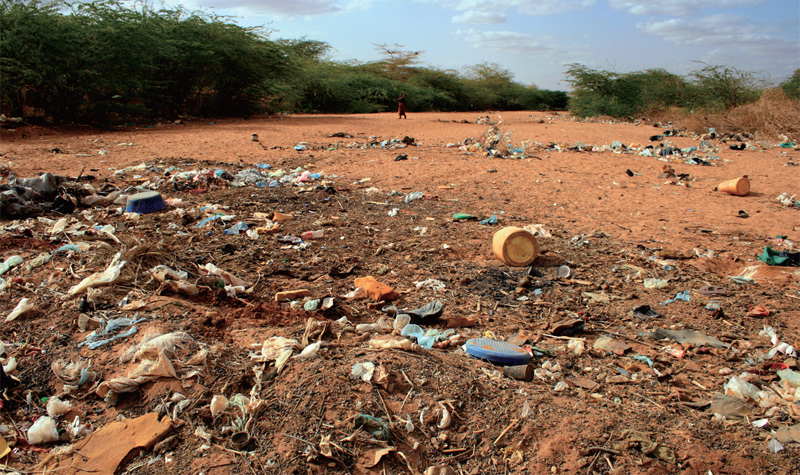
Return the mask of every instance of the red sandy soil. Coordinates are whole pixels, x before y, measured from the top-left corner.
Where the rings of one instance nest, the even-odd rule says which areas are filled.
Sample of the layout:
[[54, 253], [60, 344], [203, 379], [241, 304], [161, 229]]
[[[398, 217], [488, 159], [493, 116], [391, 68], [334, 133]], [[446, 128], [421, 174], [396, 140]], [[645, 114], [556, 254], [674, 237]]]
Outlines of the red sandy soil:
[[[97, 430], [119, 416], [130, 418], [151, 412], [178, 390], [194, 401], [172, 429], [178, 443], [159, 452], [144, 452], [119, 467], [121, 473], [420, 473], [437, 464], [449, 465], [457, 473], [686, 473], [798, 473], [800, 446], [794, 442], [775, 455], [768, 450], [769, 430], [753, 428], [749, 421], [766, 415], [754, 402], [751, 419], [722, 421], [685, 403], [710, 400], [734, 374], [756, 370], [764, 386], [778, 379], [769, 363], [780, 361], [797, 370], [795, 358], [758, 359], [773, 346], [757, 332], [771, 324], [782, 340], [800, 347], [799, 277], [792, 269], [767, 268], [752, 284], [736, 284], [727, 278], [756, 261], [765, 246], [783, 249], [776, 235], [800, 243], [800, 211], [777, 202], [780, 193], [800, 194], [800, 151], [767, 141], [748, 141], [756, 150], [735, 151], [719, 141], [718, 159], [710, 167], [628, 153], [571, 151], [580, 142], [585, 150], [619, 141], [637, 149], [667, 128], [644, 123], [581, 122], [564, 113], [507, 112], [499, 113], [410, 113], [407, 121], [390, 114], [352, 115], [295, 115], [255, 120], [194, 120], [143, 127], [109, 129], [21, 127], [1, 132], [0, 156], [19, 179], [43, 173], [92, 175], [95, 189], [107, 182], [121, 188], [164, 173], [152, 170], [114, 175], [115, 170], [144, 162], [159, 168], [240, 170], [256, 163], [321, 172], [331, 189], [209, 187], [200, 193], [160, 187], [165, 198], [181, 198], [183, 214], [148, 213], [133, 221], [107, 207], [89, 210], [94, 222], [114, 225], [123, 244], [98, 245], [96, 255], [26, 273], [20, 268], [7, 274], [33, 286], [13, 285], [1, 301], [7, 315], [22, 297], [33, 298], [42, 311], [5, 325], [0, 334], [5, 342], [25, 342], [45, 350], [40, 359], [19, 353], [20, 379], [0, 422], [24, 427], [43, 412], [39, 399], [63, 393], [63, 385], [49, 371], [54, 358], [90, 357], [105, 379], [129, 371], [117, 359], [139, 336], [93, 351], [76, 347], [86, 336], [74, 325], [79, 313], [72, 299], [54, 298], [92, 272], [103, 270], [119, 246], [148, 245], [119, 283], [105, 288], [94, 309], [98, 316], [119, 316], [118, 301], [132, 291], [138, 299], [163, 294], [179, 303], [160, 307], [138, 330], [186, 331], [210, 351], [213, 362], [190, 388], [169, 377], [149, 383], [111, 407], [86, 386], [68, 397]], [[396, 306], [412, 310], [438, 297], [447, 303], [443, 319], [475, 317], [478, 326], [458, 330], [466, 339], [490, 333], [503, 341], [513, 336], [553, 352], [564, 370], [555, 380], [523, 382], [505, 378], [495, 368], [452, 347], [415, 353], [368, 349], [365, 337], [333, 328], [316, 359], [293, 362], [261, 390], [265, 405], [251, 431], [254, 440], [243, 451], [233, 450], [208, 411], [213, 394], [249, 393], [254, 382], [249, 346], [275, 335], [300, 339], [308, 318], [372, 323], [382, 315], [381, 305], [341, 299], [366, 274], [402, 292]], [[253, 213], [279, 211], [296, 215], [281, 231], [288, 235], [324, 227], [327, 235], [304, 249], [286, 249], [271, 236], [254, 240], [195, 228], [202, 203], [220, 203], [251, 224]], [[492, 256], [491, 237], [502, 225], [538, 224], [549, 227], [554, 237], [539, 239], [542, 252], [533, 265], [545, 275], [529, 288], [518, 288], [526, 268], [511, 268]], [[69, 242], [45, 232], [49, 226], [34, 219], [4, 223], [0, 244], [4, 257], [17, 253], [27, 260]], [[526, 158], [496, 158], [446, 145], [481, 138], [489, 126], [475, 121], [487, 114], [515, 144], [535, 141]], [[661, 350], [669, 343], [640, 336], [657, 328], [692, 329], [715, 336], [732, 345], [726, 350], [688, 347], [685, 359], [678, 359]], [[187, 269], [202, 293], [191, 298], [167, 291], [139, 274], [157, 263]], [[235, 300], [199, 277], [195, 266], [210, 262], [256, 284], [249, 295]], [[334, 296], [334, 308], [313, 314], [272, 301], [276, 291], [308, 287], [315, 298]], [[583, 319], [586, 353], [571, 354], [564, 339], [548, 337], [555, 323], [566, 318]], [[380, 443], [362, 433], [353, 438], [353, 419], [360, 413], [391, 419], [392, 442]], [[675, 452], [675, 463], [662, 461], [632, 442], [625, 429], [639, 430]], [[371, 360], [388, 372], [388, 385], [350, 379], [352, 364]], [[607, 333], [634, 347], [624, 357], [591, 350], [593, 342]], [[753, 187], [746, 197], [716, 191], [718, 183], [747, 174]], [[768, 414], [772, 429], [800, 421], [797, 402]], [[6, 460], [10, 469], [34, 468], [42, 457], [18, 442], [19, 458]], [[400, 149], [356, 148], [348, 144], [413, 137], [415, 145]], [[452, 220], [456, 212], [501, 219], [495, 227]], [[632, 307], [648, 303], [662, 315], [646, 321], [630, 315]], [[708, 297], [695, 291], [706, 284], [727, 286], [728, 296]], [[648, 290], [641, 284], [644, 277], [663, 277], [670, 281], [666, 289]], [[447, 289], [438, 293], [413, 285], [430, 277], [443, 281]], [[212, 447], [201, 452], [198, 425], [218, 437]], [[699, 146], [700, 136], [666, 137], [677, 147]], [[764, 319], [745, 316], [752, 305], [767, 305], [772, 314]], [[435, 427], [444, 405], [454, 414], [450, 429]], [[648, 259], [660, 250], [687, 257], [665, 263]], [[570, 383], [564, 392], [553, 392], [557, 381], [595, 381], [595, 388]], [[395, 449], [372, 468], [368, 459], [387, 444]], [[703, 307], [709, 300], [721, 301], [724, 313], [714, 316]], [[692, 301], [658, 305], [691, 288]], [[422, 190], [424, 199], [405, 204], [402, 195]], [[573, 269], [569, 280], [554, 276], [560, 264]], [[630, 355], [648, 355], [661, 375]], [[685, 178], [659, 177], [667, 164]], [[332, 455], [324, 455], [325, 440], [335, 444]], [[593, 299], [598, 292], [612, 296], [608, 303]], [[403, 421], [410, 417], [416, 429], [408, 434]], [[300, 141], [309, 144], [306, 151], [293, 150]], [[564, 150], [546, 150], [554, 142]]]
[[[286, 116], [267, 120], [198, 120], [180, 125], [167, 124], [116, 131], [36, 129], [2, 133], [2, 154], [21, 178], [45, 172], [75, 175], [85, 166], [101, 179], [111, 175], [111, 168], [170, 158], [240, 164], [270, 163], [275, 167], [290, 157], [316, 169], [341, 176], [344, 182], [370, 178], [372, 187], [418, 191], [460, 201], [456, 208], [486, 213], [503, 211], [511, 215], [523, 214], [545, 221], [569, 224], [576, 232], [599, 231], [630, 241], [656, 240], [667, 245], [692, 244], [693, 234], [686, 227], [701, 226], [725, 233], [749, 230], [768, 237], [792, 231], [774, 198], [784, 192], [797, 193], [800, 170], [784, 166], [792, 157], [797, 163], [799, 154], [791, 149], [758, 147], [758, 151], [733, 151], [724, 146], [719, 152], [720, 166], [706, 167], [672, 163], [676, 173], [688, 173], [692, 178], [687, 187], [674, 187], [657, 178], [665, 162], [635, 154], [538, 152], [539, 159], [514, 160], [488, 159], [478, 154], [470, 156], [445, 145], [481, 136], [488, 127], [475, 123], [478, 113], [419, 113], [404, 121], [391, 114]], [[514, 142], [529, 140], [541, 143], [610, 145], [616, 139], [628, 145], [647, 146], [649, 137], [664, 130], [645, 124], [574, 122], [565, 114], [506, 112], [487, 114], [494, 120], [502, 119], [502, 131], [511, 131]], [[291, 149], [301, 141], [320, 145], [363, 141], [372, 135], [381, 139], [413, 137], [420, 146], [410, 154], [420, 160], [393, 162], [397, 150], [321, 150], [300, 154]], [[746, 199], [713, 191], [720, 182], [747, 174], [753, 187]], [[666, 138], [681, 148], [699, 144], [698, 140], [686, 137]], [[354, 139], [328, 138], [334, 132], [348, 132]], [[740, 208], [751, 214], [748, 222], [737, 217]], [[628, 168], [641, 176], [627, 177]], [[453, 185], [451, 190], [437, 189], [441, 185]], [[258, 134], [259, 142], [251, 141], [251, 134]], [[57, 147], [62, 153], [51, 153]]]

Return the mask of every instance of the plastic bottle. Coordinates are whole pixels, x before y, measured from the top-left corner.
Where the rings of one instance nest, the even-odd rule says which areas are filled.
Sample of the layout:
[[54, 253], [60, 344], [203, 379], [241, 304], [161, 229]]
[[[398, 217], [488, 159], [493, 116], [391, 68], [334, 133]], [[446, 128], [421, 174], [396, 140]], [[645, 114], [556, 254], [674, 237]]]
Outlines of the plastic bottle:
[[317, 230], [313, 231], [308, 231], [301, 234], [301, 238], [306, 240], [322, 238], [324, 235], [324, 230]]
[[232, 226], [224, 231], [224, 234], [229, 235], [237, 235], [241, 232], [247, 230], [248, 228], [247, 224], [243, 222], [238, 222]]

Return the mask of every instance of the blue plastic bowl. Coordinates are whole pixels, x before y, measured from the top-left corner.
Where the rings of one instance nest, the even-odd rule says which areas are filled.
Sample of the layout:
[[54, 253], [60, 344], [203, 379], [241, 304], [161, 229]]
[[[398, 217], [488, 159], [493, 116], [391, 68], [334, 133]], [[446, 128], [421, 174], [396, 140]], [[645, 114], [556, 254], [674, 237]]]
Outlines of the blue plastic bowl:
[[166, 205], [160, 192], [150, 191], [132, 195], [127, 199], [126, 211], [142, 214], [150, 213], [162, 210], [166, 207]]

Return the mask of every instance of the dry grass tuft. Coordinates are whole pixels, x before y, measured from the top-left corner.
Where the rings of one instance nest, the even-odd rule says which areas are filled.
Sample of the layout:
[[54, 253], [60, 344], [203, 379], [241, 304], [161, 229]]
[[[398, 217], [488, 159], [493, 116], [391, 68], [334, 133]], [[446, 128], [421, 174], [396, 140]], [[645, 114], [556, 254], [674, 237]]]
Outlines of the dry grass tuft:
[[761, 98], [757, 102], [735, 107], [723, 113], [710, 113], [696, 112], [692, 114], [679, 111], [673, 111], [659, 116], [653, 119], [664, 122], [672, 121], [676, 126], [699, 133], [706, 133], [709, 127], [714, 127], [718, 133], [745, 133], [756, 134], [759, 139], [773, 139], [784, 140], [784, 135], [790, 140], [797, 140], [800, 136], [800, 102], [787, 97], [781, 89], [777, 88], [764, 90]]

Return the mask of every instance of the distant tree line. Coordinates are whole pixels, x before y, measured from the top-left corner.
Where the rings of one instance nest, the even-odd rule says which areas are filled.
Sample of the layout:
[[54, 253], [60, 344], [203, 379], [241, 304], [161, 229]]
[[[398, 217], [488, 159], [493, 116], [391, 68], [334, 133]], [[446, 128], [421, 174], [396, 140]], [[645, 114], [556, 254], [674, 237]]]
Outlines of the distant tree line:
[[[724, 66], [698, 63], [703, 66], [684, 77], [659, 69], [623, 73], [592, 69], [580, 64], [572, 64], [567, 71], [568, 81], [573, 88], [569, 110], [579, 116], [600, 116], [627, 117], [679, 109], [686, 111], [702, 111], [712, 113], [721, 113], [759, 100], [766, 87], [765, 82], [753, 73]], [[800, 99], [800, 69], [778, 87], [785, 95], [787, 101]]]
[[172, 119], [184, 116], [247, 116], [252, 114], [280, 112], [365, 113], [392, 110], [401, 91], [405, 93], [410, 111], [566, 110], [569, 96], [563, 91], [541, 90], [514, 82], [511, 73], [494, 64], [483, 63], [459, 72], [419, 66], [419, 54], [381, 45], [382, 60], [368, 63], [331, 61], [329, 44], [304, 38], [295, 40], [270, 40], [270, 31], [262, 28], [245, 28], [232, 23], [229, 18], [203, 12], [190, 12], [183, 9], [156, 9], [144, 2], [129, 7], [113, 0], [69, 4], [60, 1], [45, 3], [35, 0], [0, 0], [0, 112], [8, 116], [68, 123], [107, 124], [141, 120]]
[[[345, 62], [329, 60], [330, 45], [305, 38], [270, 40], [271, 31], [263, 28], [245, 28], [232, 23], [228, 17], [182, 9], [155, 9], [146, 2], [126, 6], [115, 0], [101, 0], [71, 4], [61, 0], [44, 3], [39, 0], [0, 0], [0, 114], [63, 123], [109, 124], [131, 121], [170, 119], [187, 116], [247, 116], [253, 114], [283, 112], [362, 113], [394, 110], [396, 97], [403, 91], [410, 111], [569, 110], [579, 116], [629, 117], [674, 109], [719, 112], [760, 99], [765, 84], [751, 73], [728, 67], [705, 64], [685, 77], [660, 69], [623, 73], [592, 69], [580, 64], [569, 65], [566, 73], [572, 92], [544, 90], [514, 82], [512, 74], [495, 63], [483, 63], [456, 71], [420, 65], [420, 52], [404, 51], [400, 45], [377, 45], [382, 59], [374, 62]], [[788, 100], [800, 100], [800, 69], [779, 86]]]

